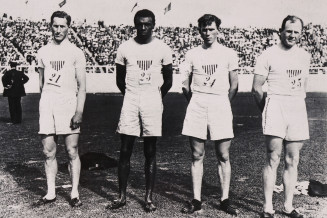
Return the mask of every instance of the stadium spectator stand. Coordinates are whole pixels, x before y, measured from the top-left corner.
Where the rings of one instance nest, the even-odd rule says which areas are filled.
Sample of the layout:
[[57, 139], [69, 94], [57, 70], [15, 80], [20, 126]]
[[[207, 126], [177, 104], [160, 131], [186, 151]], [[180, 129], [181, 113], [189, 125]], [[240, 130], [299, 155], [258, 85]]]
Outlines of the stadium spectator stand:
[[[45, 20], [37, 22], [19, 19], [13, 20], [1, 18], [0, 29], [1, 33], [0, 38], [0, 60], [1, 66], [7, 66], [10, 59], [14, 59], [26, 65], [35, 65], [36, 56], [37, 50], [48, 42], [51, 36], [49, 29], [49, 24]], [[113, 66], [116, 55], [116, 51], [119, 45], [130, 38], [135, 36], [135, 32], [133, 26], [109, 26], [105, 27], [102, 23], [90, 25], [83, 23], [81, 24], [73, 23], [69, 36], [69, 40], [74, 43], [83, 50], [87, 58], [87, 65], [94, 65]], [[237, 51], [239, 56], [239, 64], [240, 68], [252, 68], [255, 64], [257, 56], [265, 49], [279, 42], [278, 30], [274, 29], [249, 27], [251, 28], [222, 28], [219, 38], [220, 43]], [[154, 31], [154, 35], [162, 40], [170, 46], [173, 51], [173, 63], [177, 73], [179, 64], [184, 61], [186, 51], [200, 44], [201, 40], [196, 27], [192, 26], [187, 28], [177, 27], [156, 27]], [[319, 25], [314, 25], [310, 23], [304, 27], [304, 33], [299, 44], [312, 54], [312, 58], [311, 67], [327, 67], [327, 27], [323, 27]]]

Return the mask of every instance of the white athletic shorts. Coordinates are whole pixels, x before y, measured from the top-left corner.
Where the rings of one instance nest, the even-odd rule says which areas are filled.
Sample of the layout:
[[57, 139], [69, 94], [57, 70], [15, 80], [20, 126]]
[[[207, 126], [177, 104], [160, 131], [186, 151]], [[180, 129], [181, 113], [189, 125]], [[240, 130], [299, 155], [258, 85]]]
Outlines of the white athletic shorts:
[[191, 100], [187, 108], [186, 114], [183, 127], [182, 134], [185, 135], [194, 137], [205, 140], [207, 139], [214, 140], [228, 139], [234, 137], [233, 130], [233, 117], [230, 102], [227, 96], [223, 96], [211, 94], [199, 93], [193, 93]]
[[284, 139], [288, 141], [299, 141], [309, 139], [309, 131], [307, 115], [305, 100], [303, 98], [291, 96], [267, 96], [265, 107], [262, 116], [263, 135], [267, 135], [276, 136]]
[[125, 93], [124, 99], [119, 122], [117, 130], [118, 133], [123, 134], [135, 136], [162, 136], [162, 119], [163, 107], [161, 94], [159, 90], [151, 92], [143, 92], [139, 94]]
[[48, 135], [52, 134], [59, 135], [74, 134], [80, 132], [80, 128], [73, 130], [70, 128], [70, 124], [71, 120], [75, 113], [77, 104], [77, 99], [76, 94], [66, 95], [68, 94], [62, 94], [50, 92], [42, 92], [39, 107], [39, 134], [43, 134]]

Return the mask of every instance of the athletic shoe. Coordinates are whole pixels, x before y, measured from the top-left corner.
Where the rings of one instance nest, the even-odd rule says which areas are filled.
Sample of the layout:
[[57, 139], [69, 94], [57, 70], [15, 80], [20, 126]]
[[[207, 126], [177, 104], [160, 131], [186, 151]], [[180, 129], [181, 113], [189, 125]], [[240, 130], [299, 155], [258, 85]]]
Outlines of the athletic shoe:
[[70, 205], [73, 207], [79, 207], [83, 204], [82, 203], [79, 198], [74, 198], [70, 200]]
[[274, 218], [274, 213], [263, 212], [261, 216], [261, 218]]
[[202, 202], [195, 199], [194, 199], [190, 202], [185, 202], [188, 204], [183, 208], [182, 208], [181, 212], [185, 214], [191, 214], [201, 212], [202, 210], [201, 211]]
[[292, 209], [294, 210], [290, 213], [286, 213], [288, 212], [283, 211], [283, 214], [291, 218], [303, 218], [304, 216], [298, 212], [296, 211], [298, 210]]
[[126, 199], [125, 201], [117, 200], [119, 199], [115, 200], [106, 207], [108, 209], [115, 210], [113, 209], [118, 209], [126, 205]]
[[52, 203], [56, 201], [56, 197], [52, 199], [50, 199], [50, 200], [43, 197], [41, 198], [34, 203], [33, 204], [34, 207], [42, 206], [47, 204]]
[[151, 202], [147, 202], [146, 204], [145, 202], [145, 208], [144, 206], [145, 211], [149, 213], [149, 212], [153, 212], [157, 209], [155, 205]]
[[237, 212], [236, 211], [230, 204], [229, 199], [226, 199], [222, 201], [221, 200], [220, 209], [229, 214], [237, 216]]

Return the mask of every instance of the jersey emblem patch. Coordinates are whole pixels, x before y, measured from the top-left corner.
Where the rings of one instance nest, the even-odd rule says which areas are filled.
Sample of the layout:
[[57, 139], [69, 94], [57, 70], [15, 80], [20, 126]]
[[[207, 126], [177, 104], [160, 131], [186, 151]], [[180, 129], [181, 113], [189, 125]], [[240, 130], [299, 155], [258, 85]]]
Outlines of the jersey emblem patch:
[[152, 64], [152, 60], [138, 60], [137, 63], [140, 69], [144, 71], [146, 71], [150, 68]]
[[215, 73], [217, 68], [218, 68], [218, 64], [212, 64], [208, 65], [203, 65], [202, 67], [204, 71], [207, 75], [211, 75]]
[[297, 76], [301, 75], [302, 70], [286, 70], [287, 74], [289, 78], [297, 77]]
[[58, 72], [59, 71], [62, 69], [65, 63], [65, 61], [50, 61], [50, 64], [52, 68], [53, 69]]

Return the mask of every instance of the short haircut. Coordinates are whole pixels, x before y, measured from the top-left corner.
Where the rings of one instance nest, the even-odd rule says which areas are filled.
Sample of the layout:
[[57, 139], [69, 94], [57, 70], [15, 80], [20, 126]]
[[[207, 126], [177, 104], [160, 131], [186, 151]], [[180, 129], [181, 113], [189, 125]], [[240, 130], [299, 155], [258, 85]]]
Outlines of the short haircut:
[[217, 30], [220, 27], [221, 21], [219, 18], [214, 15], [210, 14], [206, 14], [204, 15], [198, 19], [198, 27], [210, 25], [214, 22], [216, 24]]
[[137, 11], [137, 12], [134, 17], [134, 25], [136, 25], [137, 19], [141, 17], [151, 17], [152, 19], [153, 24], [155, 25], [155, 16], [153, 12], [147, 9], [145, 9], [141, 10]]
[[50, 23], [52, 26], [54, 18], [56, 17], [61, 18], [65, 18], [67, 22], [67, 25], [70, 26], [71, 22], [71, 16], [66, 13], [67, 12], [61, 11], [56, 11], [52, 14], [51, 18], [51, 22]]
[[10, 65], [11, 68], [15, 67], [19, 64], [18, 63], [14, 61], [10, 61], [9, 65]]
[[292, 15], [289, 15], [285, 18], [284, 19], [282, 23], [282, 25], [280, 29], [280, 32], [284, 30], [285, 28], [286, 22], [289, 21], [292, 23], [294, 23], [298, 20], [301, 22], [302, 30], [304, 25], [302, 19], [296, 16]]

